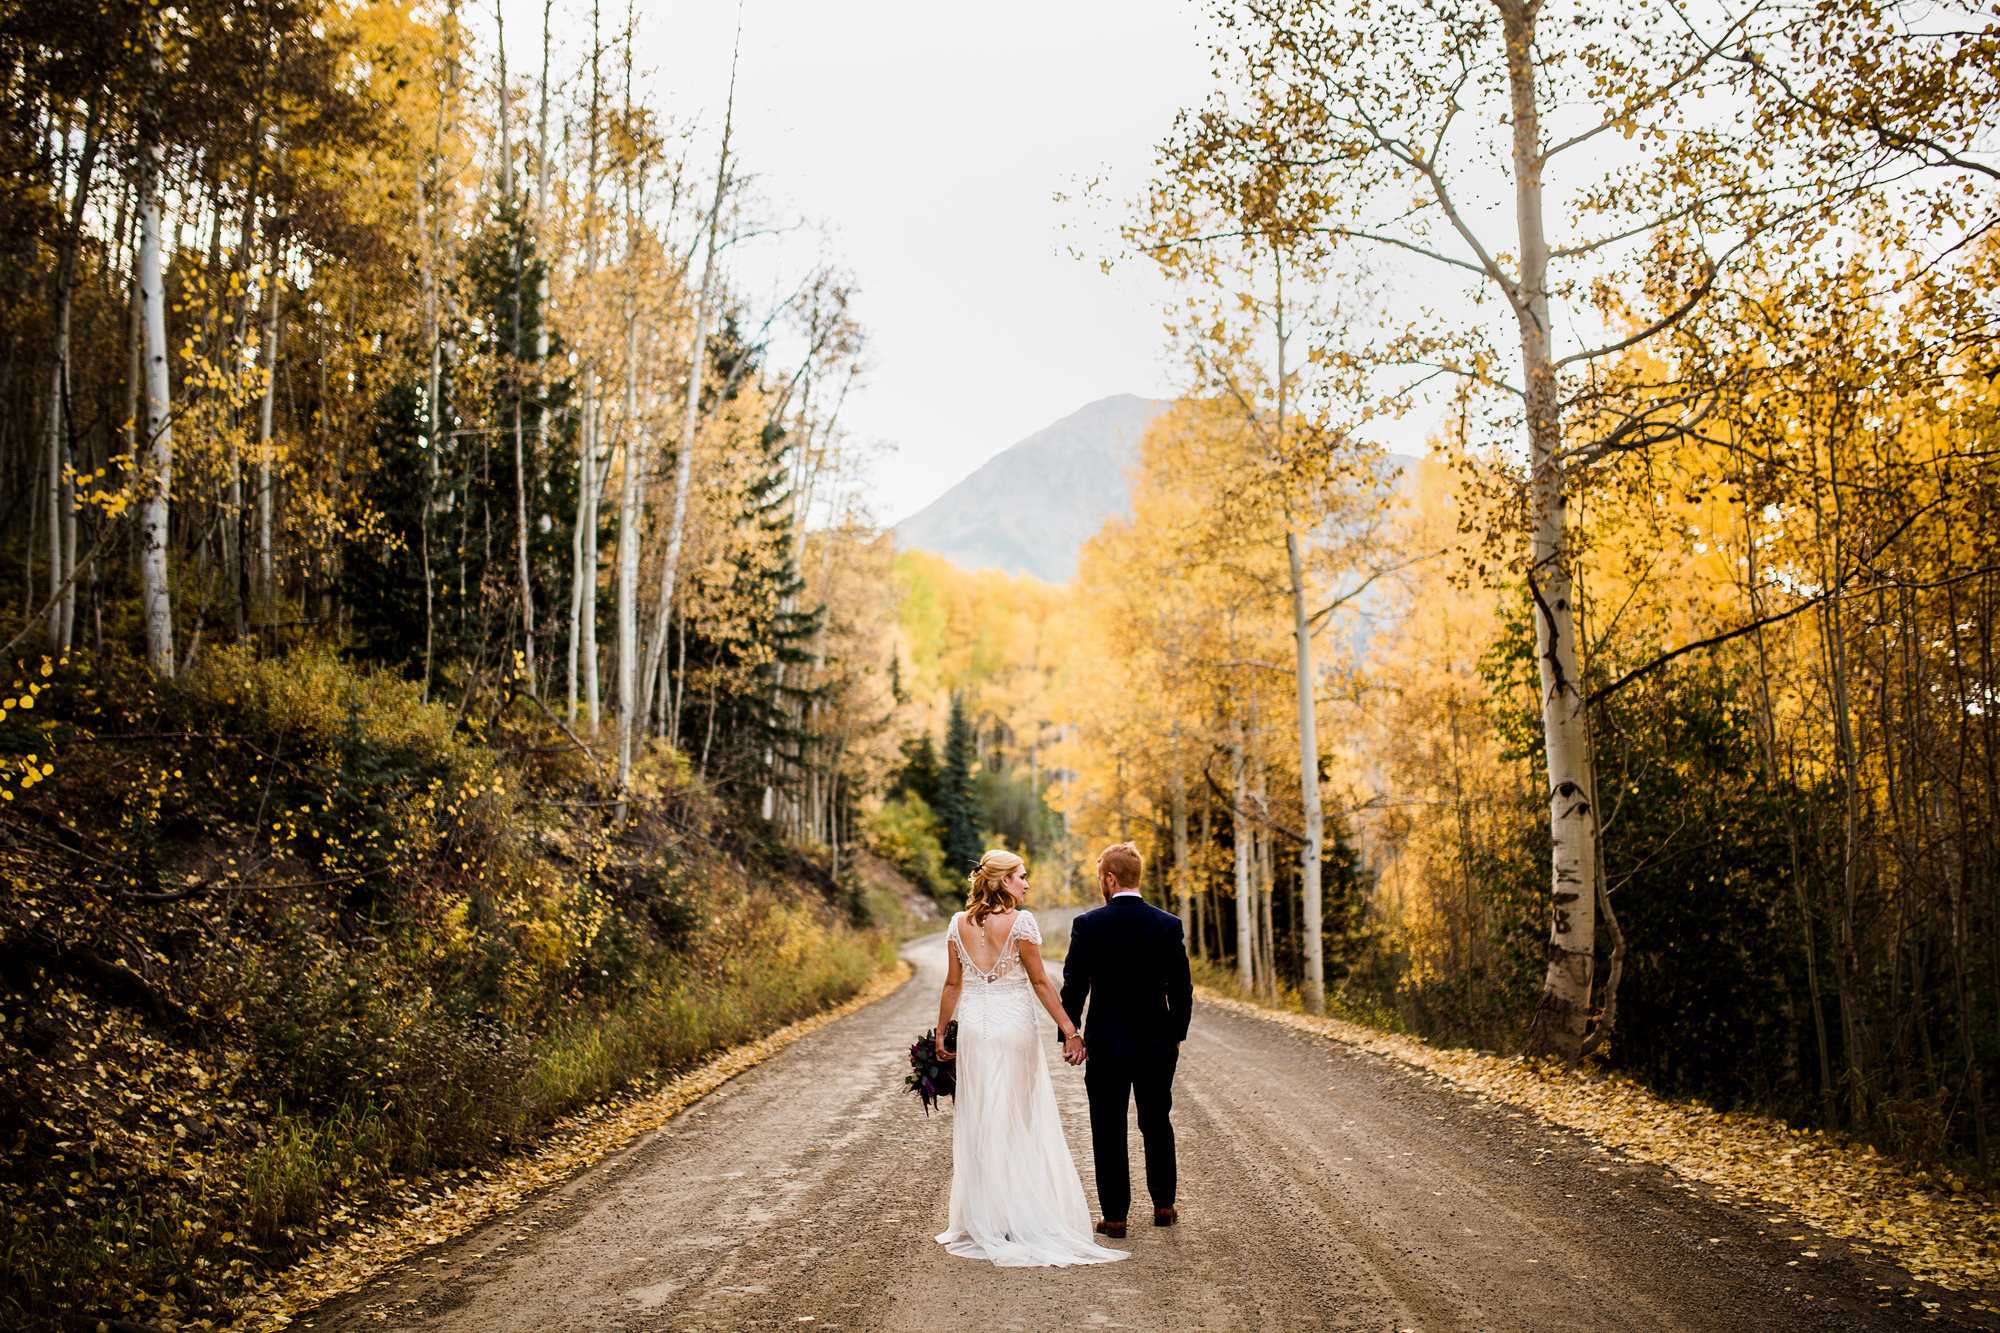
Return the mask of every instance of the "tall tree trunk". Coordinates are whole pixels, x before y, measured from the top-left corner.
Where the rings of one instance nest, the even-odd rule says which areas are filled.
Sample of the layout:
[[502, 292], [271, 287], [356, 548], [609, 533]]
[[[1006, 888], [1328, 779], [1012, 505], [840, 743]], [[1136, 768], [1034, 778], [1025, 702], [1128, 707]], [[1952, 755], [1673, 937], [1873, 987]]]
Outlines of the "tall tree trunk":
[[638, 640], [637, 603], [643, 500], [642, 433], [637, 416], [638, 337], [636, 300], [628, 296], [626, 306], [627, 325], [623, 440], [624, 470], [619, 537], [617, 610], [618, 624], [618, 701], [616, 778], [619, 798], [618, 817], [623, 820], [634, 755], [635, 726], [639, 716], [637, 693]]
[[1297, 532], [1286, 532], [1294, 618], [1300, 778], [1305, 842], [1300, 853], [1302, 908], [1302, 996], [1307, 1013], [1324, 1013], [1324, 991], [1322, 870], [1324, 827], [1316, 730], [1315, 681], [1312, 654], [1312, 630], [1308, 617], [1299, 538]]
[[[688, 374], [681, 441], [677, 452], [675, 493], [669, 523], [654, 638], [648, 657], [644, 694], [649, 710], [656, 690], [670, 624], [671, 607], [684, 532], [693, 457], [700, 423], [700, 398], [704, 377], [709, 309], [714, 289], [720, 214], [728, 183], [729, 146], [732, 131], [735, 69], [733, 65], [711, 210], [707, 222], [704, 268], [697, 307]], [[771, 804], [771, 792], [767, 786], [764, 802], [767, 819]]]
[[1191, 953], [1199, 959], [1208, 957], [1206, 929], [1213, 905], [1211, 881], [1205, 871], [1213, 835], [1213, 800], [1205, 796], [1201, 804], [1201, 821], [1199, 841], [1201, 864], [1204, 870], [1194, 887]]
[[[282, 281], [282, 248], [274, 232], [270, 246], [261, 362], [266, 372], [260, 407], [257, 455], [257, 493], [256, 500], [258, 601], [267, 608], [276, 595], [274, 540], [273, 426], [280, 330], [280, 292]], [[433, 470], [436, 446], [436, 371], [434, 360], [431, 388]]]
[[578, 713], [581, 656], [583, 651], [583, 619], [587, 584], [594, 583], [596, 572], [594, 544], [587, 539], [594, 528], [593, 505], [597, 465], [594, 453], [594, 371], [587, 362], [582, 371], [581, 414], [578, 431], [577, 509], [572, 537], [572, 576], [567, 661], [567, 717], [573, 727]]
[[172, 425], [158, 176], [161, 164], [157, 119], [153, 105], [162, 66], [156, 36], [150, 58], [149, 83], [142, 106], [139, 160], [140, 221], [139, 285], [147, 408], [146, 457], [143, 469], [140, 515], [140, 566], [147, 660], [156, 675], [172, 677], [176, 666], [168, 576], [168, 551], [172, 470]]
[[[574, 559], [569, 652], [569, 713], [572, 724], [576, 719], [579, 669], [581, 673], [590, 733], [595, 736], [600, 726], [596, 620], [596, 587], [598, 576], [598, 516], [604, 478], [600, 474], [596, 362], [587, 356], [582, 366], [582, 416], [578, 433], [578, 518], [573, 551]], [[586, 281], [595, 275], [597, 263], [597, 210], [599, 183], [599, 116], [602, 104], [600, 28], [600, 6], [593, 2], [590, 64], [591, 86], [587, 126], [588, 143], [583, 225]]]
[[[1822, 638], [1827, 671], [1834, 736], [1843, 789], [1842, 820], [1842, 898], [1836, 922], [1835, 976], [1842, 1014], [1844, 1059], [1850, 1115], [1857, 1126], [1867, 1119], [1866, 1079], [1862, 1061], [1859, 1004], [1855, 975], [1856, 963], [1855, 918], [1862, 872], [1861, 827], [1862, 772], [1859, 748], [1854, 735], [1848, 676], [1848, 652], [1839, 599], [1830, 596], [1821, 602]], [[1830, 422], [1827, 433], [1828, 484], [1834, 506], [1830, 558], [1823, 553], [1827, 542], [1822, 538], [1823, 588], [1839, 587], [1844, 565], [1844, 516], [1838, 478], [1837, 439]], [[1817, 484], [1813, 493], [1817, 519], [1820, 500]]]
[[48, 399], [46, 445], [48, 479], [46, 490], [50, 538], [48, 643], [52, 652], [60, 655], [70, 647], [75, 601], [74, 561], [75, 553], [75, 520], [72, 481], [68, 474], [68, 411], [71, 323], [76, 263], [100, 136], [102, 96], [93, 92], [86, 113], [85, 136], [77, 168], [67, 228], [59, 244], [52, 324], [52, 359]]
[[[1835, 1123], [1837, 1111], [1817, 953], [1816, 923], [1807, 891], [1798, 820], [1784, 783], [1771, 689], [1771, 670], [1765, 633], [1760, 627], [1753, 638], [1758, 660], [1760, 738], [1769, 786], [1780, 808], [1786, 829], [1795, 902], [1799, 911], [1816, 1045], [1822, 1112], [1828, 1125]], [[1761, 620], [1764, 614], [1759, 593], [1761, 573], [1757, 558], [1758, 546], [1749, 504], [1745, 503], [1745, 578], [1752, 623]]]
[[1197, 949], [1192, 937], [1193, 901], [1189, 856], [1187, 792], [1179, 723], [1177, 719], [1173, 727], [1173, 780], [1171, 813], [1174, 863], [1173, 873], [1178, 913], [1184, 925], [1184, 945], [1192, 953]]
[[1251, 863], [1254, 835], [1253, 828], [1247, 816], [1248, 792], [1245, 741], [1241, 719], [1235, 715], [1232, 701], [1230, 756], [1233, 806], [1232, 813], [1232, 839], [1234, 846], [1234, 873], [1237, 963], [1239, 983], [1247, 993], [1254, 991], [1257, 928], [1253, 897]]
[[1526, 1045], [1530, 1053], [1578, 1059], [1587, 1026], [1593, 985], [1597, 888], [1593, 786], [1586, 722], [1587, 698], [1574, 613], [1564, 474], [1556, 455], [1561, 446], [1560, 409], [1547, 286], [1549, 248], [1545, 233], [1535, 42], [1538, 5], [1528, 0], [1499, 0], [1512, 104], [1513, 157], [1520, 270], [1519, 286], [1509, 294], [1520, 333], [1528, 435], [1531, 450], [1529, 588], [1533, 598], [1547, 768], [1551, 842], [1551, 923], [1545, 985]]
[[[550, 183], [549, 126], [549, 71], [552, 0], [544, 0], [542, 63], [539, 84], [539, 109], [535, 219], [539, 268], [536, 287], [537, 305], [535, 332], [535, 379], [537, 422], [537, 456], [540, 467], [550, 466], [547, 367], [549, 349], [548, 312], [550, 293], [547, 259], [547, 212]], [[527, 608], [532, 616], [533, 602], [531, 591], [527, 596]], [[573, 712], [574, 694], [572, 669], [571, 703]], [[533, 627], [530, 623], [530, 646], [532, 650]]]
[[[536, 633], [528, 534], [527, 494], [528, 478], [524, 455], [522, 324], [523, 278], [522, 229], [518, 213], [508, 213], [513, 219], [512, 254], [513, 289], [510, 350], [513, 409], [513, 468], [515, 492], [515, 537], [519, 607], [523, 636], [523, 668], [527, 691], [532, 698], [538, 695], [535, 650]], [[515, 203], [503, 10], [496, 0], [495, 11], [499, 83], [497, 103], [501, 156], [501, 194], [507, 206]]]

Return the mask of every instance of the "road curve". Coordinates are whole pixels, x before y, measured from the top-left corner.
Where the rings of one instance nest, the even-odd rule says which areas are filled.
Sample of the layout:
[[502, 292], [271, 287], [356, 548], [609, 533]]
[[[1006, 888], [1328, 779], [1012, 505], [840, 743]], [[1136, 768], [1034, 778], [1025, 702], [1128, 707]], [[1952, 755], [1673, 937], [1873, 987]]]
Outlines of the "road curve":
[[[567, 1185], [300, 1319], [315, 1330], [437, 1329], [468, 1333], [552, 1333], [559, 1330], [1042, 1330], [1089, 1326], [1151, 1330], [1669, 1330], [1843, 1330], [1997, 1326], [1959, 1301], [1773, 1215], [1706, 1202], [1657, 1168], [1623, 1160], [1505, 1103], [1480, 1101], [1397, 1063], [1295, 1030], [1198, 1006], [1176, 1086], [1183, 1224], [1170, 1229], [1134, 1226], [1126, 1263], [1069, 1270], [1000, 1269], [947, 1255], [931, 1238], [943, 1229], [950, 1169], [950, 1114], [925, 1117], [901, 1087], [908, 1042], [933, 1021], [944, 957], [941, 933], [905, 946], [918, 975], [896, 994], [797, 1043]], [[1057, 1061], [1053, 1025], [1043, 1025], [1071, 1148], [1095, 1204], [1081, 1075]], [[1146, 1216], [1134, 1130], [1136, 1217]]]

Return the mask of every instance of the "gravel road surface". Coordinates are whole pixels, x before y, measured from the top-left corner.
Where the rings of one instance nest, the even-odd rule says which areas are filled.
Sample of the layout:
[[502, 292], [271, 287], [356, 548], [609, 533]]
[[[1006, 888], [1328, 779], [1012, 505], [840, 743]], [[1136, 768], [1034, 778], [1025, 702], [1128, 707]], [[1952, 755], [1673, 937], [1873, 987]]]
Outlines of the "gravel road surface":
[[[1504, 1103], [1481, 1101], [1391, 1061], [1277, 1025], [1198, 1007], [1176, 1085], [1182, 1225], [1133, 1227], [1125, 1263], [1065, 1270], [1000, 1269], [947, 1255], [931, 1238], [945, 1226], [951, 1143], [949, 1112], [925, 1118], [901, 1086], [908, 1043], [933, 1021], [945, 954], [940, 933], [905, 947], [918, 975], [898, 993], [797, 1043], [568, 1184], [301, 1319], [316, 1330], [440, 1329], [460, 1333], [551, 1333], [558, 1330], [1049, 1330], [1082, 1327], [1183, 1330], [1782, 1330], [2000, 1327], [1962, 1301], [1770, 1212], [1716, 1204], [1660, 1169], [1629, 1161]], [[1074, 1158], [1095, 1205], [1082, 1077], [1059, 1063], [1052, 1024], [1043, 1025]], [[1134, 1129], [1135, 1219], [1148, 1216]]]

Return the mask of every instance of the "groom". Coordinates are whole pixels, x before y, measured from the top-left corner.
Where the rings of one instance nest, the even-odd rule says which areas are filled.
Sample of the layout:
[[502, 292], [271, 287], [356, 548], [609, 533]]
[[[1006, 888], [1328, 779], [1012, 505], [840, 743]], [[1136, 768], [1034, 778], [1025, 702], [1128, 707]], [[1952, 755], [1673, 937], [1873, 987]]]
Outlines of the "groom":
[[1177, 1221], [1175, 1148], [1170, 1118], [1172, 1081], [1191, 1017], [1192, 989], [1181, 920], [1146, 903], [1140, 893], [1142, 861], [1134, 844], [1108, 846], [1096, 861], [1104, 907], [1080, 915], [1073, 920], [1060, 1000], [1072, 1022], [1083, 1030], [1083, 1051], [1065, 1050], [1070, 1063], [1084, 1063], [1097, 1185], [1103, 1216], [1095, 1230], [1114, 1239], [1126, 1236], [1131, 1195], [1126, 1129], [1128, 1104], [1134, 1101], [1145, 1150], [1146, 1178], [1157, 1226], [1171, 1226]]

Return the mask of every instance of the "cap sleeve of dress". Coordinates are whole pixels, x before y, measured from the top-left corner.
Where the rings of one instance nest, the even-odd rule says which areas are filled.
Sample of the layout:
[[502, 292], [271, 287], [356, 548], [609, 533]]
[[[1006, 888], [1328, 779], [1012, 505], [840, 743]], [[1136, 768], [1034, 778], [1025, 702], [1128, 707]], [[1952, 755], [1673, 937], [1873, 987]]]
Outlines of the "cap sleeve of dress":
[[1017, 932], [1019, 937], [1040, 946], [1042, 939], [1037, 922], [1033, 914], [1024, 910], [1020, 914]]

